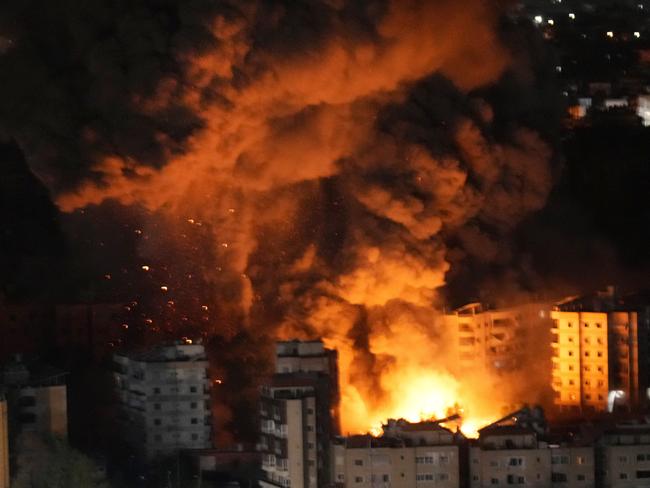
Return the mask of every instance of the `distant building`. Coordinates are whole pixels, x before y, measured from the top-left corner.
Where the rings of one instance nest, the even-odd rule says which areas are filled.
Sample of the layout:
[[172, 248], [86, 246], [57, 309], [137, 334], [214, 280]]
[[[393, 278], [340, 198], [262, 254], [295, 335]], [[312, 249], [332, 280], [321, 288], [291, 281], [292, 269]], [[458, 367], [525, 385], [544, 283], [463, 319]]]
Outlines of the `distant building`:
[[460, 449], [455, 436], [451, 431], [433, 422], [410, 423], [403, 420], [389, 420], [381, 437], [375, 437], [368, 435], [353, 436], [335, 440], [333, 446], [333, 481], [336, 485], [361, 488], [390, 487], [396, 488], [423, 487], [458, 488], [460, 484], [460, 468], [461, 460]]
[[68, 434], [66, 372], [36, 362], [28, 363], [17, 356], [13, 361], [5, 365], [0, 374], [0, 383], [6, 394], [9, 412], [9, 421], [15, 434], [24, 433], [51, 434], [65, 438]]
[[647, 309], [637, 300], [618, 298], [611, 287], [606, 291], [587, 296], [569, 298], [557, 304], [551, 314], [553, 321], [551, 345], [553, 349], [552, 362], [552, 387], [554, 391], [554, 404], [561, 409], [579, 411], [587, 410], [600, 411], [611, 410], [618, 406], [634, 407], [646, 401], [648, 389], [648, 363], [650, 319]]
[[9, 448], [8, 419], [7, 404], [6, 400], [2, 394], [0, 394], [0, 488], [10, 488]]
[[114, 355], [115, 382], [121, 406], [121, 421], [124, 440], [138, 453], [147, 460], [174, 454], [183, 449], [199, 449], [211, 447], [211, 412], [209, 398], [208, 364], [203, 344], [176, 343], [171, 345], [159, 346], [142, 352]]
[[339, 434], [338, 415], [339, 394], [337, 360], [336, 352], [325, 348], [321, 341], [288, 341], [276, 343], [276, 373], [268, 384], [262, 387], [260, 409], [261, 434], [259, 448], [262, 453], [263, 478], [260, 482], [262, 486], [279, 486], [297, 488], [314, 488], [328, 485], [330, 481], [330, 438]]

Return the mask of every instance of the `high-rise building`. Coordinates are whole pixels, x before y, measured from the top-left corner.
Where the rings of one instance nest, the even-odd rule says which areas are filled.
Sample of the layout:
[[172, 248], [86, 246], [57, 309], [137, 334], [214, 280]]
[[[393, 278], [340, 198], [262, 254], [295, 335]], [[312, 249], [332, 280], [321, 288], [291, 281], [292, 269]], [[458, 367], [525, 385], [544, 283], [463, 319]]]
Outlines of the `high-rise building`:
[[552, 387], [554, 391], [554, 404], [562, 410], [585, 411], [600, 411], [611, 410], [619, 406], [634, 407], [646, 401], [649, 382], [648, 373], [650, 316], [637, 299], [617, 297], [612, 287], [606, 291], [582, 297], [572, 297], [559, 302], [551, 313], [553, 322], [551, 343], [553, 351], [552, 358]]
[[121, 408], [122, 433], [125, 441], [140, 455], [147, 460], [174, 454], [181, 449], [195, 449], [211, 447], [211, 412], [209, 398], [210, 383], [207, 372], [208, 364], [203, 345], [182, 342], [160, 346], [142, 352], [114, 355], [115, 380]]
[[339, 434], [338, 413], [339, 393], [336, 351], [326, 349], [321, 341], [288, 341], [276, 343], [276, 372], [269, 383], [262, 387], [260, 406], [261, 434], [259, 447], [263, 454], [262, 468], [264, 473], [261, 482], [262, 486], [280, 486], [296, 488], [315, 488], [329, 484], [330, 448], [330, 438]]
[[457, 367], [461, 370], [475, 370], [481, 368], [498, 373], [503, 371], [510, 372], [522, 367], [530, 358], [532, 349], [537, 350], [542, 357], [544, 352], [539, 350], [539, 344], [547, 341], [550, 305], [542, 303], [533, 303], [501, 309], [489, 309], [479, 303], [470, 303], [443, 316], [445, 328], [451, 335], [457, 354]]
[[7, 403], [4, 395], [0, 392], [0, 488], [9, 488], [10, 473], [9, 462], [8, 420], [7, 409]]

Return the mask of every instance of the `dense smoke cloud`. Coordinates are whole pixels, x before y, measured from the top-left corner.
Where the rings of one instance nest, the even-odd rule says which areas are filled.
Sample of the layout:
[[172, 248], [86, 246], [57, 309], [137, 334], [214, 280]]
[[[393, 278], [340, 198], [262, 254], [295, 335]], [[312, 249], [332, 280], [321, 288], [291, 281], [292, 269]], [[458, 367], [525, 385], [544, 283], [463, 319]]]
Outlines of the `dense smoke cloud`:
[[[523, 86], [535, 85], [536, 75], [500, 37], [504, 2], [438, 0], [258, 2], [96, 2], [59, 6], [14, 2], [3, 8], [0, 31], [12, 44], [0, 54], [0, 70], [13, 74], [1, 88], [0, 130], [19, 141], [33, 170], [50, 187], [61, 210], [69, 212], [109, 201], [147, 209], [156, 220], [148, 229], [153, 238], [139, 249], [144, 256], [155, 257], [168, 234], [183, 234], [187, 222], [202, 224], [210, 239], [187, 258], [198, 261], [231, 326], [282, 336], [320, 336], [341, 351], [344, 391], [351, 410], [344, 419], [347, 428], [364, 428], [355, 421], [379, 414], [377, 408], [409, 393], [398, 390], [399, 379], [429, 372], [436, 378], [417, 386], [422, 391], [443, 381], [455, 396], [461, 390], [449, 364], [446, 330], [435, 324], [441, 301], [438, 293], [452, 264], [475, 258], [483, 263], [503, 260], [503, 242], [520, 219], [543, 206], [552, 182], [548, 136], [527, 114], [535, 107], [517, 108], [531, 99]], [[501, 84], [519, 90], [519, 99], [502, 104]]]

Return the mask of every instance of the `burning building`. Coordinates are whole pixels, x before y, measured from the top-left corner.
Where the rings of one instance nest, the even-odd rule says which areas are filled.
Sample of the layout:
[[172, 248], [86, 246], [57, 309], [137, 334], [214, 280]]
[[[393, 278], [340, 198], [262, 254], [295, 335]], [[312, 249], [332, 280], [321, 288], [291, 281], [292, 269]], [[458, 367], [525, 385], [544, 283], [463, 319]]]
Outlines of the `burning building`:
[[259, 446], [263, 454], [264, 479], [260, 481], [262, 486], [272, 487], [277, 486], [300, 488], [328, 486], [330, 479], [330, 439], [339, 433], [338, 416], [338, 372], [335, 351], [326, 349], [321, 341], [289, 341], [276, 343], [276, 373], [268, 384], [262, 387], [260, 407], [261, 435]]
[[[121, 213], [137, 216], [139, 265], [179, 270], [177, 283], [156, 282], [164, 308], [176, 308], [177, 297], [192, 285], [190, 307], [209, 320], [197, 319], [205, 334], [230, 338], [245, 330], [271, 340], [322, 337], [326, 347], [339, 351], [341, 422], [344, 431], [361, 432], [379, 428], [386, 418], [439, 419], [461, 404], [476, 426], [501, 415], [500, 407], [483, 402], [488, 395], [510, 397], [487, 376], [457, 376], [453, 333], [441, 324], [443, 300], [439, 290], [470, 262], [507, 274], [516, 265], [509, 245], [514, 227], [530, 213], [543, 207], [552, 184], [554, 149], [545, 63], [532, 58], [540, 54], [526, 25], [507, 15], [511, 2], [475, 0], [423, 0], [276, 2], [228, 0], [188, 7], [186, 2], [170, 2], [164, 14], [126, 2], [104, 17], [85, 5], [62, 17], [54, 6], [24, 12], [22, 2], [15, 2], [16, 43], [1, 58], [17, 81], [1, 94], [9, 112], [26, 114], [0, 121], [3, 131], [15, 138], [66, 217], [91, 220], [92, 213], [109, 222]], [[53, 17], [62, 33], [88, 32], [88, 36], [70, 36], [68, 48], [46, 53], [20, 41], [20, 30], [44, 36], [38, 46], [60, 46], [59, 37], [48, 38]], [[496, 330], [489, 338], [493, 364], [506, 361], [505, 339]], [[60, 78], [60, 58], [89, 85], [81, 87]], [[58, 102], [40, 98], [42, 85], [50, 87]], [[107, 276], [132, 276], [135, 270], [115, 268]], [[100, 239], [93, 251], [110, 248]], [[54, 117], [34, 127], [24, 121], [41, 120]], [[179, 309], [179, 321], [193, 315]], [[60, 115], [75, 106], [75, 116]], [[147, 335], [159, 328], [153, 319]], [[58, 107], [53, 115], [42, 107]]]

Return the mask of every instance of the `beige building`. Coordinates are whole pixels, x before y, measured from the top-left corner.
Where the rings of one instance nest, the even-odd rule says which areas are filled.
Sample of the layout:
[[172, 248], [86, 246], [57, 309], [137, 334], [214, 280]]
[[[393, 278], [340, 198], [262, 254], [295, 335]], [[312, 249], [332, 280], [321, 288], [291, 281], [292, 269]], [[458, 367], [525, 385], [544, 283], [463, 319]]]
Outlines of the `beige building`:
[[593, 447], [567, 446], [553, 445], [539, 439], [536, 431], [526, 426], [508, 425], [485, 428], [481, 431], [478, 443], [470, 448], [469, 465], [470, 487], [478, 488], [513, 485], [544, 488], [548, 487], [567, 488], [579, 487], [593, 488], [595, 484], [595, 460]]
[[589, 298], [571, 298], [557, 304], [551, 315], [553, 321], [551, 342], [552, 350], [552, 387], [554, 391], [554, 404], [561, 409], [579, 411], [604, 411], [619, 406], [633, 407], [644, 401], [646, 394], [639, 367], [644, 364], [638, 357], [643, 348], [639, 346], [646, 342], [644, 331], [648, 327], [639, 318], [639, 312], [632, 310], [622, 310], [619, 302], [614, 301], [613, 290], [607, 290]]
[[68, 434], [66, 373], [51, 367], [37, 363], [28, 364], [18, 357], [12, 361], [4, 366], [0, 378], [0, 383], [5, 387], [12, 425], [16, 427], [16, 433], [54, 434], [65, 439]]
[[258, 447], [262, 454], [263, 479], [259, 483], [264, 487], [279, 486], [297, 488], [315, 488], [328, 485], [330, 481], [330, 438], [339, 433], [338, 418], [338, 404], [339, 400], [337, 358], [336, 352], [325, 348], [321, 341], [285, 341], [276, 344], [276, 373], [268, 384], [261, 389], [260, 413], [261, 433]]
[[460, 452], [453, 433], [434, 422], [409, 423], [403, 420], [389, 420], [381, 437], [363, 436], [353, 436], [336, 440], [332, 447], [332, 479], [337, 486], [360, 488], [405, 488], [409, 487], [436, 488], [458, 488], [460, 484]]
[[183, 449], [199, 449], [211, 447], [211, 411], [209, 398], [210, 384], [207, 372], [208, 364], [203, 345], [186, 342], [180, 342], [173, 344], [165, 345], [137, 353], [115, 354], [113, 363], [116, 388], [121, 407], [122, 433], [125, 441], [139, 454], [147, 460], [172, 455]]
[[9, 488], [10, 477], [9, 458], [8, 425], [7, 403], [3, 395], [0, 392], [0, 488]]

